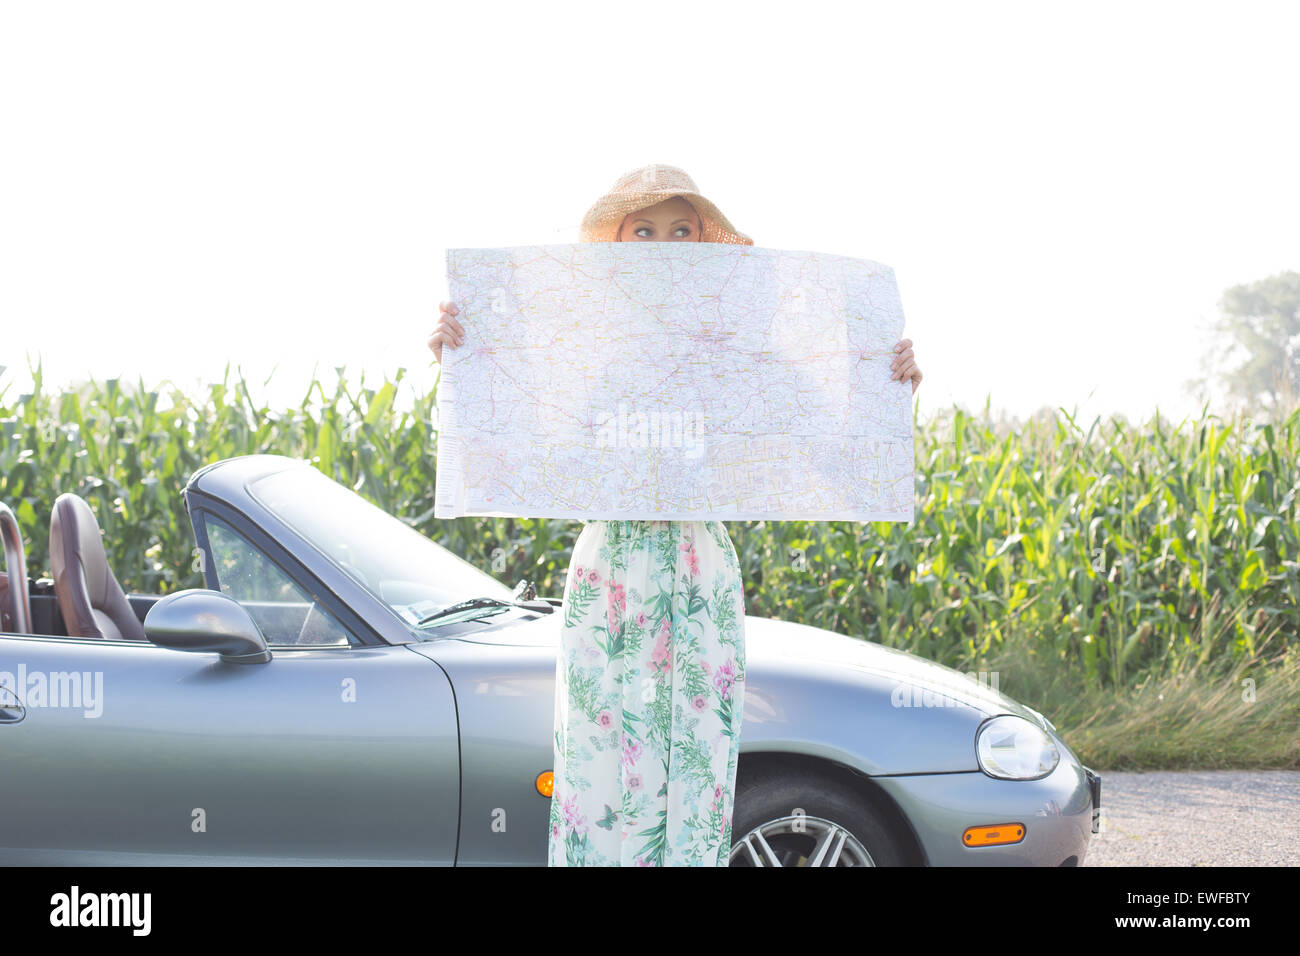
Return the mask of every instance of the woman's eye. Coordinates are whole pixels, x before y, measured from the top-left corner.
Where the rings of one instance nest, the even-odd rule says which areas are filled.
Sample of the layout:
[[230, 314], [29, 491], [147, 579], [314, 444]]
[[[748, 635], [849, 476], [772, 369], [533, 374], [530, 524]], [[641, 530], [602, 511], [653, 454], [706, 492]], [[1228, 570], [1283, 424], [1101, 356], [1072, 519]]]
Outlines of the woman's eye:
[[635, 234], [644, 238], [650, 233], [650, 227], [637, 227]]
[[676, 231], [679, 236], [684, 237], [690, 235], [690, 227], [679, 227]]

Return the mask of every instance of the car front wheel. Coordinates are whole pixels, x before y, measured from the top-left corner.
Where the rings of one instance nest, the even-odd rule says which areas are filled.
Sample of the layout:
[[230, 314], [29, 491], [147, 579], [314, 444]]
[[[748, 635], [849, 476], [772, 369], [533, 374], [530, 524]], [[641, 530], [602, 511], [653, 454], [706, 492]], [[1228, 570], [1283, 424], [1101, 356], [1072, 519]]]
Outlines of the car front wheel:
[[741, 773], [737, 782], [729, 866], [896, 866], [905, 864], [903, 852], [876, 810], [861, 794], [829, 775], [766, 765], [749, 773]]

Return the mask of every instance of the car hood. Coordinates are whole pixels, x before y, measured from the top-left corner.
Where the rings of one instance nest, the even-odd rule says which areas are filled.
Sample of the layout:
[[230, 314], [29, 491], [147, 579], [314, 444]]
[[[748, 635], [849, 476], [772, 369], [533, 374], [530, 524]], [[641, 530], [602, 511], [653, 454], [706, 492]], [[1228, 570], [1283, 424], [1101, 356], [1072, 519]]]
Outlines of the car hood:
[[[1011, 713], [1028, 719], [1052, 733], [1056, 729], [1039, 712], [1010, 698], [996, 687], [996, 675], [970, 675], [913, 654], [873, 642], [793, 622], [745, 615], [746, 666], [759, 672], [770, 669], [780, 672], [784, 661], [824, 664], [841, 674], [846, 668], [890, 681], [903, 706], [917, 706], [936, 697], [965, 704], [986, 715]], [[456, 634], [452, 640], [505, 645], [558, 647], [564, 614], [558, 607], [556, 612], [533, 619], [484, 627], [480, 632]]]

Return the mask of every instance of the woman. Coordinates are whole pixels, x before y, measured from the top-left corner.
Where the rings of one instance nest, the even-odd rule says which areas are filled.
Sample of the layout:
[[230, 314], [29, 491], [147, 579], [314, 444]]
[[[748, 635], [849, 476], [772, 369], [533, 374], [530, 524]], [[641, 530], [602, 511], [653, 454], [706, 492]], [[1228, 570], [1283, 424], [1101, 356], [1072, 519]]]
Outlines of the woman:
[[[745, 684], [744, 595], [737, 555], [723, 525], [717, 521], [619, 521], [588, 521], [576, 541], [566, 580], [562, 637], [557, 659], [554, 740], [554, 777], [548, 855], [550, 865], [727, 866], [729, 861], [734, 793]], [[684, 170], [653, 164], [628, 173], [588, 210], [581, 227], [581, 241], [713, 242], [752, 245], [698, 189]], [[440, 321], [427, 343], [441, 362], [441, 347], [462, 345], [465, 334], [454, 303], [442, 303]], [[897, 344], [893, 378], [919, 385], [921, 376], [907, 338]]]

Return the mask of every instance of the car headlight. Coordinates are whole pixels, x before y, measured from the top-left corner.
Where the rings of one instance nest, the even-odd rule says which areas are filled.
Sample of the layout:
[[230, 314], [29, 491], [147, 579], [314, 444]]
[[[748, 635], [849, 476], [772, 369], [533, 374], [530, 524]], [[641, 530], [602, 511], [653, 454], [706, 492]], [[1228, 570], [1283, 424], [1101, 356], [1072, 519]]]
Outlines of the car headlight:
[[1059, 751], [1051, 737], [1040, 727], [1030, 721], [1016, 715], [1001, 715], [985, 722], [980, 728], [976, 737], [977, 759], [982, 770], [993, 777], [1022, 780], [1039, 778], [1052, 772], [1059, 763]]

